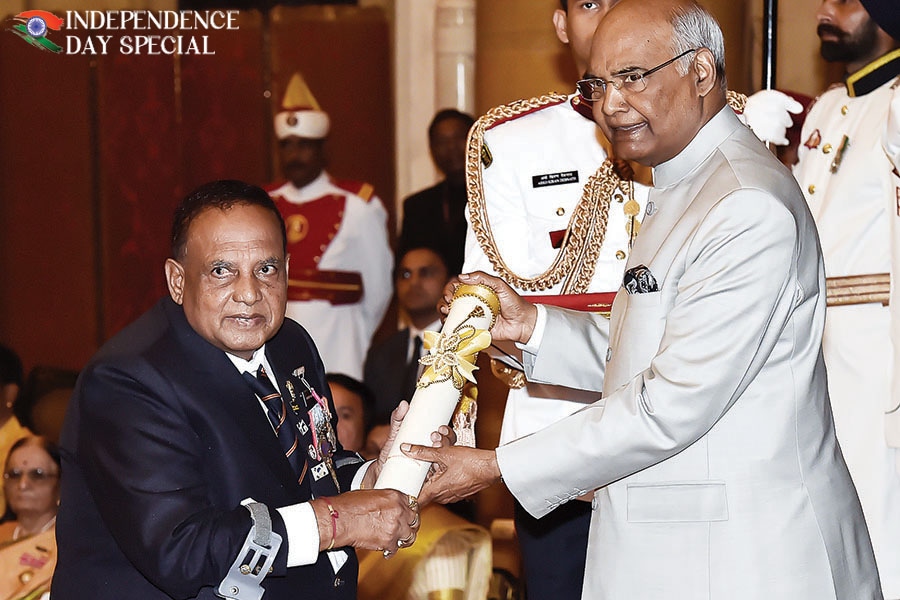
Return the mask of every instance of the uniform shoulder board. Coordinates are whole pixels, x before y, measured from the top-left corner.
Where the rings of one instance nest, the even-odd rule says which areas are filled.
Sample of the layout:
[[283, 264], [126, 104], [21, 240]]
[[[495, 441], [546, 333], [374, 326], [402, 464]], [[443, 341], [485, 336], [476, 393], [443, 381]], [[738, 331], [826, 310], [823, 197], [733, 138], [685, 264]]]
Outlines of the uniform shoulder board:
[[370, 201], [373, 196], [374, 198], [374, 188], [372, 184], [364, 182], [349, 180], [344, 180], [332, 179], [332, 184], [343, 190], [358, 196], [366, 202]]
[[527, 99], [522, 99], [492, 108], [485, 115], [488, 122], [485, 127], [486, 130], [548, 107], [563, 103], [568, 100], [568, 95], [551, 92], [544, 95]]

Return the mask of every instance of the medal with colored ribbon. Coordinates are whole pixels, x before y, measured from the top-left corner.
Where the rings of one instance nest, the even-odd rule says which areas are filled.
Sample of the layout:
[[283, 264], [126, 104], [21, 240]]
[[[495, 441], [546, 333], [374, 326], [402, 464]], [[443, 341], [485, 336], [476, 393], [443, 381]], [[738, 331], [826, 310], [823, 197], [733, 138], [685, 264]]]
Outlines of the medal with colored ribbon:
[[316, 403], [309, 411], [313, 447], [317, 455], [315, 459], [324, 462], [332, 479], [339, 494], [340, 486], [334, 465], [333, 456], [337, 443], [337, 438], [331, 423], [331, 415], [328, 405], [327, 400], [320, 396], [301, 374], [300, 380], [312, 396]]

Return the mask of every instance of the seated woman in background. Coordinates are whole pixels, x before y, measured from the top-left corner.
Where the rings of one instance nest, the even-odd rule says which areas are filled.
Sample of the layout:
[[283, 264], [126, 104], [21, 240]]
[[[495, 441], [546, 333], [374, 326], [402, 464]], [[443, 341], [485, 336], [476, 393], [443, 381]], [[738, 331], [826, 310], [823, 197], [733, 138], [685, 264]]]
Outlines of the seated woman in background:
[[57, 555], [55, 525], [59, 499], [60, 456], [57, 446], [41, 437], [31, 436], [18, 440], [12, 447], [3, 470], [3, 486], [9, 507], [15, 515], [15, 520], [0, 525], [0, 600], [28, 600], [40, 598], [48, 593]]

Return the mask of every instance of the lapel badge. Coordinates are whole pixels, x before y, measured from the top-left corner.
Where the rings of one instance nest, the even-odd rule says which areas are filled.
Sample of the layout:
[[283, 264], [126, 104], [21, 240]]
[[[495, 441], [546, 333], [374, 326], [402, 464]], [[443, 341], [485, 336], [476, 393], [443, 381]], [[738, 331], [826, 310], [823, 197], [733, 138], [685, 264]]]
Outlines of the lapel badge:
[[324, 462], [316, 465], [311, 468], [314, 480], [317, 481], [328, 475], [328, 470], [326, 465]]
[[299, 420], [297, 423], [297, 427], [301, 435], [306, 435], [309, 429], [305, 422], [303, 420]]
[[304, 377], [305, 373], [305, 366], [302, 365], [298, 367], [291, 373], [295, 377], [300, 378]]
[[817, 148], [821, 142], [821, 135], [818, 129], [815, 129], [810, 135], [808, 139], [804, 142], [804, 146], [812, 150]]
[[292, 382], [289, 380], [285, 382], [284, 387], [288, 390], [290, 397], [290, 401], [289, 403], [292, 410], [295, 414], [299, 413], [299, 406], [297, 403], [297, 399], [294, 387]]
[[308, 454], [312, 460], [318, 460], [318, 456], [317, 451], [314, 445], [310, 444], [308, 447]]

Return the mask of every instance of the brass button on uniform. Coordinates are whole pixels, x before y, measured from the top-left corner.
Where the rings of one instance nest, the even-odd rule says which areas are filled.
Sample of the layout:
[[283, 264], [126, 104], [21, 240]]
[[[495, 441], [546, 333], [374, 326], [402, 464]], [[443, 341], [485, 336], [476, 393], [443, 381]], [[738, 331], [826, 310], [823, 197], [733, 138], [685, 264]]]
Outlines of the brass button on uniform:
[[842, 115], [846, 115], [848, 113], [848, 109], [849, 110], [847, 105], [843, 105], [841, 108], [841, 113]]
[[562, 216], [565, 214], [565, 210], [563, 207], [559, 207], [556, 211], [557, 216]]
[[823, 153], [827, 154], [831, 152], [833, 148], [831, 144], [827, 143], [823, 145], [822, 149]]
[[621, 194], [616, 193], [614, 197], [617, 203], [623, 203], [624, 201], [624, 196]]
[[814, 184], [812, 184], [808, 186], [808, 191], [810, 194], [814, 194], [816, 189]]
[[624, 251], [620, 250], [618, 250], [615, 255], [617, 259], [621, 260], [625, 259], [626, 255]]

